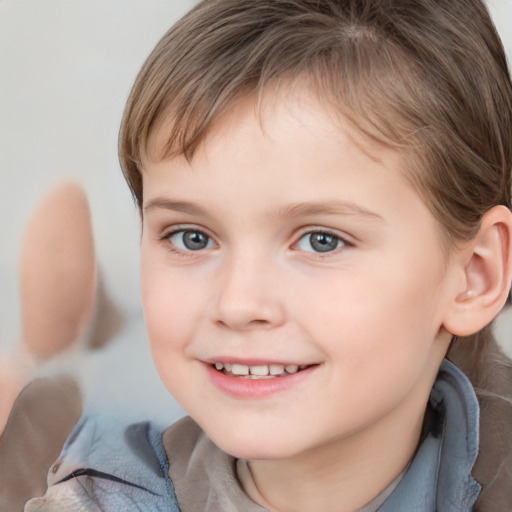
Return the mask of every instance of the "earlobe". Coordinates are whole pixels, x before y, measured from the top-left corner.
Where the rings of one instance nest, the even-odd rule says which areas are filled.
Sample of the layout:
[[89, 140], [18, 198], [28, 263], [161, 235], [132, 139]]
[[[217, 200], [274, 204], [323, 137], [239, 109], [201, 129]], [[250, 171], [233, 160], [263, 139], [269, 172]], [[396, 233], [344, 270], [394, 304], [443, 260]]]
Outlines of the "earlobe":
[[450, 309], [445, 319], [444, 326], [451, 334], [458, 336], [467, 336], [478, 331], [491, 322], [503, 306], [509, 293], [512, 276], [512, 214], [509, 209], [504, 206], [496, 206], [490, 210], [483, 216], [479, 230], [474, 239], [470, 241], [462, 251], [461, 263], [464, 277], [462, 288], [456, 293]]

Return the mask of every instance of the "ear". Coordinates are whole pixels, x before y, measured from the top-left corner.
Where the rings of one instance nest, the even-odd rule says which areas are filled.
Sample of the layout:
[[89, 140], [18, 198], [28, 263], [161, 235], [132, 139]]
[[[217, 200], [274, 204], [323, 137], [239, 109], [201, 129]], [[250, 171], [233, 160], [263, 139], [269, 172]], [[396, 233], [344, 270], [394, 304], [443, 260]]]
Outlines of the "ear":
[[478, 331], [491, 322], [504, 305], [510, 290], [512, 275], [512, 214], [509, 209], [504, 206], [496, 206], [491, 209], [483, 216], [479, 230], [475, 238], [465, 245], [458, 255], [457, 263], [460, 267], [463, 278], [454, 294], [454, 298], [448, 311], [443, 325], [452, 334], [458, 336], [467, 336]]

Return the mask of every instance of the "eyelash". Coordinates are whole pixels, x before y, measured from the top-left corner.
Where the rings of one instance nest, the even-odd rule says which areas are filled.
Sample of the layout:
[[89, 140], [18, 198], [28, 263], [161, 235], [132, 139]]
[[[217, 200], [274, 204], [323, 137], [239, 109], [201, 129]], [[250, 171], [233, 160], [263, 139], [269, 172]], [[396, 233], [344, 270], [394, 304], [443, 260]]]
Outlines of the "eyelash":
[[[326, 258], [330, 257], [337, 253], [341, 249], [353, 246], [353, 243], [349, 242], [346, 238], [337, 233], [331, 231], [327, 229], [322, 229], [318, 228], [302, 232], [295, 243], [291, 245], [293, 249], [308, 253], [315, 254], [315, 257]], [[185, 257], [191, 257], [195, 253], [199, 253], [208, 248], [208, 244], [213, 243], [217, 246], [212, 237], [203, 230], [187, 226], [177, 227], [165, 233], [160, 237], [160, 241], [166, 244], [167, 249], [178, 256]], [[305, 250], [298, 247], [301, 241], [307, 237], [310, 237], [316, 234], [331, 237], [336, 240], [338, 246], [330, 250], [325, 251]], [[207, 240], [207, 247], [195, 249], [183, 249], [177, 246], [170, 240], [176, 235], [182, 233], [184, 237], [186, 232], [203, 235]]]
[[354, 244], [347, 240], [346, 237], [342, 236], [338, 233], [331, 231], [327, 229], [318, 228], [306, 231], [301, 234], [298, 239], [293, 245], [293, 247], [297, 247], [297, 250], [301, 250], [298, 246], [301, 241], [306, 238], [316, 234], [331, 237], [337, 241], [338, 246], [333, 249], [322, 252], [322, 251], [309, 250], [302, 249], [303, 252], [310, 253], [315, 255], [315, 257], [326, 258], [331, 257], [338, 253], [342, 249], [353, 246]]
[[203, 230], [188, 226], [178, 227], [166, 232], [160, 237], [160, 241], [165, 244], [166, 248], [171, 252], [176, 255], [182, 257], [191, 257], [207, 248], [195, 250], [189, 249], [188, 250], [179, 248], [173, 243], [171, 239], [176, 235], [180, 233], [184, 234], [188, 232], [202, 235], [209, 240], [207, 243], [213, 242], [213, 238], [209, 235]]

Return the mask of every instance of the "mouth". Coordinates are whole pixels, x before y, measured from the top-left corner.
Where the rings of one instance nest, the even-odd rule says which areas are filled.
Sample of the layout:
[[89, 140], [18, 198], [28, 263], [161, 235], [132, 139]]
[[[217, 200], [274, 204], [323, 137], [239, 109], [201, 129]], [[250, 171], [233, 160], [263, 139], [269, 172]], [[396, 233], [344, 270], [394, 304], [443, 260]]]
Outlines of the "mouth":
[[284, 365], [280, 364], [258, 365], [248, 365], [216, 362], [211, 365], [215, 370], [227, 376], [245, 379], [258, 380], [272, 379], [285, 377], [296, 374], [314, 365], [300, 365], [292, 364]]

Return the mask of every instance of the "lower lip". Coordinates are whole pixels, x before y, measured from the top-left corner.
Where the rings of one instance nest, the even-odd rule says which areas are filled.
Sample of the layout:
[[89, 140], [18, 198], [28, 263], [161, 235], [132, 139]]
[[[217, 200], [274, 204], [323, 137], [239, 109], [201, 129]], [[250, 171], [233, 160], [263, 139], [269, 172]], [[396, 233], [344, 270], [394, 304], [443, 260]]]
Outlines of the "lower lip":
[[227, 375], [215, 369], [212, 365], [206, 364], [207, 370], [210, 378], [212, 382], [218, 389], [224, 393], [237, 398], [254, 399], [259, 399], [267, 397], [274, 394], [283, 392], [301, 384], [304, 380], [308, 379], [317, 367], [317, 365], [310, 366], [294, 374], [268, 379], [251, 379]]

